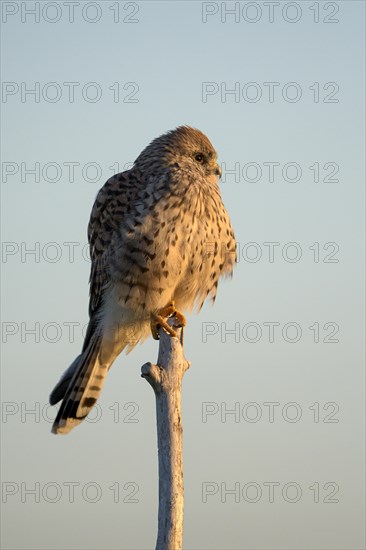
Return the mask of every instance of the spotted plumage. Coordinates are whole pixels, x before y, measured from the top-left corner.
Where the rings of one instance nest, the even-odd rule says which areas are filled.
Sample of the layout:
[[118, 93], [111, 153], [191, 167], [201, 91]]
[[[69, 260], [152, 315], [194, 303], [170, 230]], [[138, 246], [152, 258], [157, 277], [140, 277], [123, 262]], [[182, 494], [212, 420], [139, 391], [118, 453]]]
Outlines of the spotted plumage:
[[221, 175], [214, 148], [206, 136], [197, 129], [182, 126], [153, 140], [137, 158], [131, 170], [115, 175], [107, 181], [98, 194], [93, 207], [88, 228], [91, 262], [89, 315], [90, 319], [82, 351], [65, 373], [51, 394], [50, 403], [62, 402], [53, 427], [53, 433], [67, 433], [84, 419], [99, 397], [108, 369], [123, 349], [130, 350], [149, 335], [151, 314], [155, 314], [173, 300], [178, 311], [191, 310], [195, 305], [200, 309], [207, 298], [215, 300], [219, 277], [231, 274], [236, 260], [236, 245], [234, 233], [226, 210], [222, 202], [217, 176]]

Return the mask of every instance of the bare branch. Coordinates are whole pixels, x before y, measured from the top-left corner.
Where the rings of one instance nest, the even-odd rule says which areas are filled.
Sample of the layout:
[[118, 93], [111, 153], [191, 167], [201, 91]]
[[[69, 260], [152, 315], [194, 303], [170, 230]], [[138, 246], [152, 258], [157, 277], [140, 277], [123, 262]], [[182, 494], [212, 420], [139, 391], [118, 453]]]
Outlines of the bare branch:
[[183, 329], [177, 326], [177, 321], [174, 317], [167, 320], [177, 333], [179, 338], [171, 337], [161, 328], [159, 332], [160, 339], [157, 365], [149, 363], [144, 364], [141, 369], [141, 374], [153, 387], [156, 399], [156, 407], [159, 471], [159, 499], [158, 532], [156, 550], [180, 550], [182, 546], [184, 497], [182, 445], [181, 388], [183, 376], [191, 364], [184, 358], [183, 345]]

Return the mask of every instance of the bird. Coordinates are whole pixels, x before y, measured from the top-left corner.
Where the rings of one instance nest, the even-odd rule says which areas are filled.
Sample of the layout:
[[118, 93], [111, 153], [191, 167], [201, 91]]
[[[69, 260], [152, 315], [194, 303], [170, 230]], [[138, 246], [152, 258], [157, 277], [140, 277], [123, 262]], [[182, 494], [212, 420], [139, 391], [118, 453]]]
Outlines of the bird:
[[122, 351], [130, 352], [137, 343], [145, 340], [150, 334], [158, 340], [161, 326], [175, 338], [176, 332], [164, 319], [175, 314], [183, 327], [185, 323], [184, 311], [200, 310], [207, 298], [215, 301], [219, 278], [232, 275], [237, 258], [235, 236], [228, 213], [223, 204], [219, 184], [221, 170], [215, 149], [206, 135], [198, 129], [184, 125], [167, 132], [154, 139], [138, 156], [131, 169], [112, 176], [98, 192], [91, 213], [88, 230], [91, 264], [90, 278], [89, 321], [81, 352], [64, 373], [50, 395], [49, 402], [54, 405], [62, 401], [52, 428], [54, 434], [67, 434], [87, 416], [99, 397], [109, 368]]

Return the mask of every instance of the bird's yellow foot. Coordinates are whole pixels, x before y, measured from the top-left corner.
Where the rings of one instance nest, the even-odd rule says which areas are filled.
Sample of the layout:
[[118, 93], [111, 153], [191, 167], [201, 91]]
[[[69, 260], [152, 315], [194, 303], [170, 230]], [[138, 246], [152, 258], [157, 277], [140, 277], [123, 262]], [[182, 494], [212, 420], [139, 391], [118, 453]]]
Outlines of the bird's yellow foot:
[[174, 301], [171, 301], [169, 304], [161, 309], [156, 313], [151, 313], [151, 323], [150, 321], [152, 335], [154, 339], [159, 340], [159, 331], [160, 327], [163, 327], [165, 331], [173, 337], [177, 337], [178, 336], [176, 332], [166, 321], [167, 318], [174, 317], [177, 319], [179, 326], [184, 327], [186, 324], [186, 320], [183, 314], [175, 309]]

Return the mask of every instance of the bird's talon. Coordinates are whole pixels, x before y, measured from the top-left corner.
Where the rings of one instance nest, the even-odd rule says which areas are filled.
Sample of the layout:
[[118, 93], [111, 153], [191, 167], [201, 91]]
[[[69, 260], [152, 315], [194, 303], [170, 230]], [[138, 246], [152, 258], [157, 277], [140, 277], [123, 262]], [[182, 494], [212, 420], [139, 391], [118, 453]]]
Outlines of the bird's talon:
[[159, 329], [162, 328], [172, 337], [178, 337], [177, 332], [169, 325], [165, 319], [173, 317], [177, 319], [178, 323], [177, 327], [184, 327], [186, 324], [186, 320], [183, 314], [176, 310], [174, 302], [172, 301], [166, 306], [158, 311], [158, 313], [151, 313], [151, 329], [152, 335], [154, 339], [159, 340]]
[[180, 312], [179, 311], [175, 311], [173, 316], [177, 319], [178, 323], [178, 326], [182, 328], [185, 326], [186, 326], [186, 319], [184, 315]]

